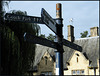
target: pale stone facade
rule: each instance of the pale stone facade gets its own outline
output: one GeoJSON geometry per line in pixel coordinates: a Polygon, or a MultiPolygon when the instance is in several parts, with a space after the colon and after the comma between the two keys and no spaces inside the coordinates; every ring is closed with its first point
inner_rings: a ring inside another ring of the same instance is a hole
{"type": "Polygon", "coordinates": [[[98,27],[94,27],[90,28],[91,37],[99,36],[98,35],[98,27]]]}
{"type": "Polygon", "coordinates": [[[71,25],[66,26],[68,27],[68,37],[67,37],[69,41],[74,42],[74,27],[71,25]]]}
{"type": "MultiPolygon", "coordinates": [[[[89,65],[89,61],[81,52],[77,51],[75,51],[72,55],[72,57],[71,55],[68,61],[69,64],[66,63],[66,68],[67,66],[68,70],[64,70],[64,75],[94,75],[94,69],[93,68],[91,69],[89,65]],[[76,73],[73,72],[74,70],[75,72],[76,73]]],[[[54,61],[48,52],[45,52],[41,60],[38,65],[38,72],[34,72],[33,75],[47,74],[48,76],[48,74],[51,75],[55,75],[56,73],[55,62],[54,61]],[[47,60],[48,61],[45,60],[46,58],[47,60]]],[[[96,75],[99,75],[99,60],[97,60],[98,66],[96,69],[96,75]]]]}
{"type": "MultiPolygon", "coordinates": [[[[90,69],[89,66],[89,61],[81,52],[77,51],[75,51],[73,55],[72,55],[70,60],[69,58],[69,65],[66,64],[66,67],[68,67],[68,70],[64,70],[64,75],[74,75],[72,74],[77,75],[94,75],[94,69],[90,69]],[[72,72],[75,71],[75,73],[72,72]]],[[[96,70],[96,75],[99,75],[99,60],[98,62],[98,68],[96,70]]]]}
{"type": "Polygon", "coordinates": [[[52,58],[48,52],[49,51],[46,51],[38,64],[37,69],[38,67],[38,71],[32,74],[35,75],[39,75],[43,74],[50,75],[55,75],[54,72],[54,62],[52,58]]]}

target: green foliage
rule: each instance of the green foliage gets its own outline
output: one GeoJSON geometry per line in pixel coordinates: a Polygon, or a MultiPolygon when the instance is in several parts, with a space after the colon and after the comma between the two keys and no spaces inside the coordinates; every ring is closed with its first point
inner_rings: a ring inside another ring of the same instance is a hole
{"type": "Polygon", "coordinates": [[[81,38],[83,38],[87,37],[88,33],[88,31],[84,31],[83,33],[79,33],[81,34],[81,38]]]}
{"type": "Polygon", "coordinates": [[[39,37],[45,38],[45,34],[41,34],[39,37]]]}
{"type": "MultiPolygon", "coordinates": [[[[21,66],[22,68],[21,69],[22,73],[28,72],[27,71],[30,67],[30,63],[33,62],[35,53],[35,45],[28,42],[25,42],[23,36],[25,32],[35,35],[38,35],[39,31],[39,29],[40,29],[38,25],[31,23],[26,23],[18,22],[10,21],[12,22],[7,22],[7,26],[8,26],[13,30],[15,34],[18,38],[20,43],[20,54],[22,55],[20,55],[22,59],[21,58],[22,63],[21,61],[22,65],[21,66]]],[[[18,14],[23,15],[27,15],[27,13],[26,12],[16,11],[15,10],[11,12],[14,14],[17,14],[20,15],[18,14]]]]}
{"type": "Polygon", "coordinates": [[[55,37],[53,34],[49,34],[49,36],[47,36],[47,40],[48,39],[52,41],[54,41],[55,37]]]}
{"type": "Polygon", "coordinates": [[[48,34],[50,35],[46,37],[44,33],[44,36],[42,33],[39,37],[45,38],[49,40],[54,41],[55,37],[53,34],[48,34]]]}
{"type": "Polygon", "coordinates": [[[53,34],[48,34],[50,35],[46,37],[45,34],[41,34],[39,37],[45,38],[49,40],[54,41],[55,37],[53,34]]]}
{"type": "Polygon", "coordinates": [[[18,66],[19,61],[18,63],[19,58],[18,54],[20,50],[17,49],[20,47],[20,46],[18,38],[15,36],[13,31],[10,31],[12,30],[8,27],[2,26],[4,27],[0,27],[1,28],[2,28],[0,31],[2,39],[1,43],[2,43],[1,47],[3,48],[1,48],[2,52],[1,50],[2,56],[1,54],[2,60],[1,64],[3,69],[2,74],[3,74],[6,75],[4,74],[8,75],[11,74],[9,75],[14,74],[18,74],[18,68],[19,64],[18,66]],[[13,68],[16,67],[16,69],[13,68]]]}
{"type": "Polygon", "coordinates": [[[0,26],[2,26],[4,22],[3,19],[5,11],[6,10],[2,7],[6,6],[9,7],[9,5],[8,5],[10,1],[11,0],[6,1],[2,0],[0,0],[0,26]]]}
{"type": "MultiPolygon", "coordinates": [[[[25,42],[23,36],[25,32],[35,35],[38,35],[39,34],[39,30],[40,28],[37,24],[29,23],[18,22],[10,21],[5,21],[5,24],[4,25],[0,27],[1,29],[1,31],[0,31],[2,34],[2,67],[3,69],[2,74],[11,75],[24,75],[28,70],[29,68],[30,70],[31,65],[29,64],[33,63],[35,54],[35,44],[29,43],[30,42],[25,42]]],[[[27,15],[27,13],[26,12],[16,11],[15,10],[10,13],[21,15],[27,15]]]]}
{"type": "Polygon", "coordinates": [[[3,12],[2,7],[3,9],[3,4],[2,0],[0,0],[0,26],[1,26],[3,22],[3,18],[2,15],[3,17],[3,12]]]}

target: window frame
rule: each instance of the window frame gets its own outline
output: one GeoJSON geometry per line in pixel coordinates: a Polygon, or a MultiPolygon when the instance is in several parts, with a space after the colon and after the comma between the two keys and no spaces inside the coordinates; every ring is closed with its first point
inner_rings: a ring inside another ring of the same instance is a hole
{"type": "Polygon", "coordinates": [[[84,69],[80,69],[76,70],[72,70],[72,75],[84,75],[85,73],[84,69]],[[82,72],[83,70],[83,74],[82,72]],[[75,72],[75,73],[74,74],[74,72],[75,72]],[[78,74],[78,72],[79,72],[79,73],[78,74]]]}
{"type": "Polygon", "coordinates": [[[47,76],[49,75],[50,76],[52,75],[52,72],[50,71],[45,72],[47,71],[43,72],[40,73],[43,74],[47,76]]]}

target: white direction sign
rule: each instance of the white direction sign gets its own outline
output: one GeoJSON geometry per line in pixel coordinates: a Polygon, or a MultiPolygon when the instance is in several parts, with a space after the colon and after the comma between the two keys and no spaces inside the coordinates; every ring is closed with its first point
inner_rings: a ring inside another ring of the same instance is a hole
{"type": "Polygon", "coordinates": [[[46,10],[42,8],[41,15],[41,17],[43,21],[53,32],[57,34],[56,24],[57,24],[53,18],[45,11],[46,10]]]}

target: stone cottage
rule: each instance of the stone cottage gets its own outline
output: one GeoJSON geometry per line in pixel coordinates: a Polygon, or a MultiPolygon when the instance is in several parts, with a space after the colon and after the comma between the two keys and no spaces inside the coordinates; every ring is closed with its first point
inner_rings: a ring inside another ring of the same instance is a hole
{"type": "MultiPolygon", "coordinates": [[[[99,49],[100,45],[99,44],[98,27],[94,27],[90,29],[91,37],[85,38],[81,38],[77,40],[73,40],[75,39],[74,36],[74,27],[70,25],[68,27],[68,40],[72,42],[81,46],[82,48],[82,52],[80,52],[77,50],[75,50],[65,46],[63,46],[64,50],[63,57],[64,75],[99,75],[100,71],[99,68],[100,60],[99,53],[100,55],[99,49]]],[[[55,59],[55,52],[53,48],[45,47],[47,46],[38,45],[37,44],[35,52],[36,50],[36,53],[34,63],[34,70],[33,75],[38,75],[42,74],[49,75],[56,75],[55,59]]]]}

